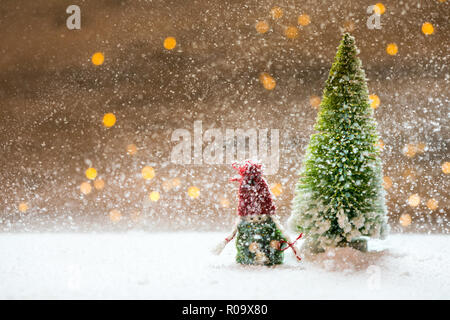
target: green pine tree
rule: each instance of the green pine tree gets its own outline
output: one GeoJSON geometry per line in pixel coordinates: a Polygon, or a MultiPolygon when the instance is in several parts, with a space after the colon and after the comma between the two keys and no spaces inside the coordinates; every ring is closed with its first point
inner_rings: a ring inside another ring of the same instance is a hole
{"type": "Polygon", "coordinates": [[[351,246],[363,251],[367,249],[366,237],[384,238],[388,232],[384,194],[382,183],[382,167],[379,149],[376,145],[378,138],[373,111],[370,106],[365,75],[360,62],[354,38],[346,32],[341,41],[325,87],[315,128],[318,132],[312,135],[306,153],[296,190],[292,213],[289,223],[292,228],[305,234],[305,248],[312,252],[321,252],[330,247],[351,246]]]}

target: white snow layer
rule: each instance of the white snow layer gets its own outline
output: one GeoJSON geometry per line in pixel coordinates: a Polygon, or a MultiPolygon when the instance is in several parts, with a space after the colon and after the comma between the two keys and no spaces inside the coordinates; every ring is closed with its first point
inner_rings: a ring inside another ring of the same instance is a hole
{"type": "Polygon", "coordinates": [[[220,256],[213,255],[210,250],[226,235],[217,232],[203,233],[170,233],[75,234],[0,234],[0,299],[7,299],[69,299],[130,299],[346,299],[363,299],[367,298],[384,299],[450,299],[450,235],[392,235],[385,241],[371,240],[369,247],[372,252],[365,254],[348,248],[333,250],[315,257],[303,257],[303,261],[298,263],[290,251],[286,251],[285,264],[274,267],[241,266],[235,263],[235,250],[234,241],[227,246],[220,256]]]}

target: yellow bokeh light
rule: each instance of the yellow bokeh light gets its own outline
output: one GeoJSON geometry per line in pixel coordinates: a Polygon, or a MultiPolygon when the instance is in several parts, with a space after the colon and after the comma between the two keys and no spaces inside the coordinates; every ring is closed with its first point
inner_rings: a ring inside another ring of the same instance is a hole
{"type": "Polygon", "coordinates": [[[443,173],[448,174],[450,173],[450,162],[444,162],[442,165],[442,169],[443,173]]]}
{"type": "Polygon", "coordinates": [[[18,210],[23,213],[25,213],[29,208],[28,204],[25,202],[21,202],[18,207],[18,210]]]}
{"type": "Polygon", "coordinates": [[[192,186],[188,188],[188,196],[195,199],[196,197],[197,199],[200,195],[200,190],[199,188],[195,186],[192,186]]]}
{"type": "Polygon", "coordinates": [[[119,210],[115,209],[114,209],[110,211],[109,216],[110,220],[115,223],[119,222],[122,218],[122,215],[119,210]]]}
{"type": "Polygon", "coordinates": [[[306,26],[310,24],[311,23],[310,16],[307,14],[301,14],[298,18],[298,24],[302,26],[306,26]]]}
{"type": "Polygon", "coordinates": [[[94,181],[94,187],[96,190],[100,190],[104,189],[105,185],[105,181],[102,179],[98,179],[94,181]]]}
{"type": "Polygon", "coordinates": [[[422,32],[426,35],[430,35],[434,33],[434,28],[432,24],[428,22],[424,22],[426,23],[423,23],[422,28],[422,32]]]}
{"type": "Polygon", "coordinates": [[[95,179],[97,175],[97,171],[96,169],[91,167],[92,168],[88,168],[85,172],[86,178],[90,180],[94,180],[95,179]]]}
{"type": "Polygon", "coordinates": [[[383,179],[383,186],[385,190],[387,190],[391,188],[393,184],[392,179],[388,176],[384,176],[383,179]]]}
{"type": "Polygon", "coordinates": [[[398,47],[395,43],[391,43],[389,44],[388,44],[386,48],[386,52],[390,55],[396,55],[398,52],[398,47]]]}
{"type": "Polygon", "coordinates": [[[94,53],[91,59],[92,63],[95,65],[102,65],[104,62],[104,54],[100,52],[95,52],[97,53],[94,53]]]}
{"type": "Polygon", "coordinates": [[[116,122],[116,118],[114,114],[112,113],[106,113],[103,118],[103,125],[108,128],[114,126],[116,122]]]}
{"type": "Polygon", "coordinates": [[[290,39],[294,39],[298,37],[298,31],[297,27],[293,26],[290,26],[285,29],[285,36],[290,39]]]}
{"type": "Polygon", "coordinates": [[[276,184],[272,184],[270,189],[272,193],[275,197],[279,197],[281,195],[283,191],[282,186],[280,183],[274,183],[276,184]]]}
{"type": "Polygon", "coordinates": [[[384,13],[385,13],[385,7],[382,3],[378,3],[376,4],[375,4],[374,8],[374,12],[380,15],[384,13]]]}
{"type": "Polygon", "coordinates": [[[267,73],[261,73],[259,78],[261,82],[265,89],[269,90],[273,90],[276,86],[276,82],[274,78],[267,73]]]}
{"type": "Polygon", "coordinates": [[[262,34],[266,33],[269,29],[269,24],[265,21],[258,21],[255,26],[257,32],[262,34]]]}
{"type": "Polygon", "coordinates": [[[426,204],[429,209],[433,211],[437,209],[438,207],[438,201],[434,199],[429,199],[426,204]]]}
{"type": "Polygon", "coordinates": [[[384,151],[383,150],[385,146],[385,144],[383,140],[381,139],[379,139],[377,143],[374,145],[380,149],[380,151],[384,151]]]}
{"type": "Polygon", "coordinates": [[[152,191],[149,195],[149,199],[154,202],[157,202],[160,198],[160,193],[157,191],[152,191]]]}
{"type": "Polygon", "coordinates": [[[412,219],[410,215],[408,214],[402,214],[400,217],[399,222],[403,227],[407,227],[408,226],[412,223],[412,219]]]}
{"type": "Polygon", "coordinates": [[[278,19],[282,17],[283,15],[283,11],[280,7],[276,6],[274,6],[271,10],[270,12],[273,19],[278,19]]]}
{"type": "Polygon", "coordinates": [[[315,108],[319,108],[321,102],[321,98],[320,97],[316,95],[312,95],[309,100],[311,106],[315,108]]]}
{"type": "Polygon", "coordinates": [[[407,157],[411,158],[415,156],[417,152],[417,146],[415,144],[409,143],[403,148],[403,152],[407,157]]]}
{"type": "Polygon", "coordinates": [[[226,198],[221,198],[220,201],[221,206],[225,208],[229,208],[230,206],[230,201],[226,198]]]}
{"type": "Polygon", "coordinates": [[[408,203],[411,207],[415,207],[419,206],[421,200],[419,195],[418,194],[415,194],[411,195],[408,199],[408,203]]]}
{"type": "Polygon", "coordinates": [[[92,187],[90,183],[88,182],[82,182],[80,186],[80,190],[83,194],[87,195],[88,194],[92,191],[92,187]]]}
{"type": "Polygon", "coordinates": [[[135,155],[137,152],[137,146],[134,144],[129,144],[128,146],[127,144],[126,151],[127,149],[127,154],[131,155],[135,155]]]}
{"type": "Polygon", "coordinates": [[[164,44],[164,48],[168,50],[173,50],[175,48],[176,44],[176,39],[173,37],[167,37],[166,39],[165,37],[164,44]]]}
{"type": "Polygon", "coordinates": [[[149,180],[153,179],[155,175],[155,171],[153,167],[147,166],[145,166],[141,171],[142,176],[145,180],[149,180]]]}
{"type": "Polygon", "coordinates": [[[380,104],[380,99],[376,94],[372,94],[368,96],[370,97],[369,98],[370,106],[374,109],[378,108],[380,104]]]}

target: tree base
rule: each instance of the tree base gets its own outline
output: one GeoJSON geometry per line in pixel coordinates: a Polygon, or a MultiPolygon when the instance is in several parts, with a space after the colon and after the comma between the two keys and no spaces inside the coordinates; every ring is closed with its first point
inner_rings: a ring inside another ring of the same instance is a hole
{"type": "MultiPolygon", "coordinates": [[[[338,247],[350,247],[354,249],[358,250],[362,252],[367,252],[368,250],[368,243],[367,239],[361,238],[362,239],[357,239],[350,241],[352,242],[347,242],[339,244],[338,247]]],[[[325,252],[325,249],[319,246],[320,245],[317,242],[313,243],[305,244],[305,249],[309,252],[313,254],[317,254],[325,252]]]]}
{"type": "Polygon", "coordinates": [[[368,243],[367,239],[356,239],[352,241],[347,245],[353,248],[362,252],[367,252],[368,250],[368,243]]]}

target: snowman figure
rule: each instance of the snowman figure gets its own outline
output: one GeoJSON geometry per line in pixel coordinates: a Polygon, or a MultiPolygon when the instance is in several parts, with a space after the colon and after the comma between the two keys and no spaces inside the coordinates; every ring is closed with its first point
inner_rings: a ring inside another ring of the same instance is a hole
{"type": "MultiPolygon", "coordinates": [[[[233,168],[238,171],[240,177],[231,180],[240,182],[239,191],[238,217],[231,234],[222,242],[216,247],[216,253],[220,254],[224,247],[237,235],[236,240],[237,255],[236,260],[239,264],[262,265],[270,266],[283,263],[283,251],[290,247],[293,251],[297,259],[300,260],[297,250],[294,246],[289,237],[284,231],[275,214],[276,209],[272,197],[271,193],[265,180],[262,176],[261,164],[247,160],[243,165],[239,166],[233,165],[233,168]]],[[[297,240],[302,236],[300,235],[297,240]]]]}

